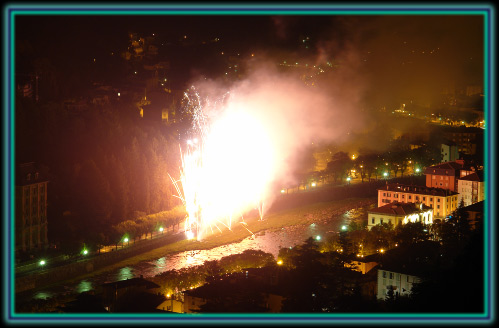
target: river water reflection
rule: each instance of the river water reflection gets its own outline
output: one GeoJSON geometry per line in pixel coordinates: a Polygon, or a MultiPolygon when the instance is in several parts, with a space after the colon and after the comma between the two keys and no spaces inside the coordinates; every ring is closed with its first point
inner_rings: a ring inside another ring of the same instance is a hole
{"type": "Polygon", "coordinates": [[[218,260],[225,256],[241,253],[249,249],[260,250],[273,254],[276,259],[280,249],[286,247],[293,247],[301,244],[310,237],[324,239],[331,235],[338,233],[342,225],[347,225],[354,221],[367,219],[368,205],[361,208],[351,210],[323,222],[315,222],[311,224],[287,227],[274,231],[264,231],[248,237],[240,242],[225,245],[207,250],[196,250],[167,255],[155,260],[139,262],[133,265],[120,268],[116,270],[82,280],[74,284],[41,289],[34,292],[31,298],[44,299],[62,294],[81,293],[94,289],[104,283],[123,280],[142,276],[148,278],[169,270],[175,270],[198,265],[202,265],[205,261],[218,260]]]}

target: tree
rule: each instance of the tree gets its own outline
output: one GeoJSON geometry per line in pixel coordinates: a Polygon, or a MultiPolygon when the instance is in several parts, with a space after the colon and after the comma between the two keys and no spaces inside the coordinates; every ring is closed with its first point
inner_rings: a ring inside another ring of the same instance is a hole
{"type": "Polygon", "coordinates": [[[334,181],[336,182],[338,178],[342,180],[347,176],[348,172],[352,167],[352,162],[350,158],[347,153],[343,152],[336,152],[332,157],[331,161],[327,163],[327,170],[332,173],[334,177],[334,181]]]}

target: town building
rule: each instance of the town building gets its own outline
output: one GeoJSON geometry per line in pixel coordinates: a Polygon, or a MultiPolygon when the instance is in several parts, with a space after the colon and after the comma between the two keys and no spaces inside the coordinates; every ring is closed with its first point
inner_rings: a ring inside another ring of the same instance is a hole
{"type": "Polygon", "coordinates": [[[443,137],[454,142],[458,145],[458,152],[468,155],[472,155],[476,154],[477,150],[483,146],[483,130],[479,128],[462,126],[458,127],[449,128],[445,129],[443,133],[443,137]]]}
{"type": "Polygon", "coordinates": [[[476,172],[465,176],[458,179],[458,190],[459,194],[458,199],[458,204],[461,204],[461,201],[463,201],[465,207],[475,203],[485,200],[485,183],[483,177],[483,171],[476,171],[476,172]]]}
{"type": "Polygon", "coordinates": [[[475,168],[470,166],[466,164],[464,160],[459,159],[455,161],[451,162],[442,163],[434,166],[427,167],[424,173],[426,177],[426,187],[440,188],[457,192],[458,187],[457,182],[458,179],[463,177],[474,172],[475,168]]]}
{"type": "Polygon", "coordinates": [[[371,230],[373,226],[384,223],[393,224],[395,227],[399,224],[406,224],[410,222],[420,222],[424,224],[433,224],[433,209],[429,206],[425,205],[422,203],[404,203],[396,201],[368,211],[368,229],[371,230]]]}
{"type": "Polygon", "coordinates": [[[475,229],[479,224],[483,224],[484,205],[484,201],[481,201],[465,207],[463,209],[468,215],[468,220],[472,229],[475,229]]]}
{"type": "Polygon", "coordinates": [[[19,164],[16,173],[15,189],[16,211],[16,221],[15,225],[16,241],[15,247],[17,251],[24,251],[41,250],[48,247],[48,241],[47,232],[48,228],[47,221],[47,189],[48,181],[45,174],[36,166],[34,162],[19,164]]]}
{"type": "Polygon", "coordinates": [[[421,279],[417,276],[399,268],[392,268],[385,265],[379,267],[377,271],[377,294],[376,298],[380,300],[385,300],[390,297],[391,292],[394,298],[402,296],[409,296],[415,283],[420,283],[421,279]]]}
{"type": "Polygon", "coordinates": [[[103,296],[102,297],[104,306],[106,310],[110,312],[114,312],[119,309],[119,303],[123,298],[137,293],[144,292],[155,294],[159,291],[160,286],[154,283],[143,278],[142,274],[139,278],[135,278],[129,279],[113,282],[103,284],[102,287],[103,296]]]}
{"type": "Polygon", "coordinates": [[[450,141],[447,142],[442,144],[441,147],[442,163],[455,161],[459,159],[459,155],[457,143],[450,141]]]}
{"type": "Polygon", "coordinates": [[[450,190],[438,188],[432,188],[424,186],[408,185],[403,185],[398,183],[396,184],[388,184],[378,190],[378,208],[394,202],[409,203],[420,203],[433,209],[433,219],[438,218],[443,218],[451,214],[458,207],[458,193],[450,190]]]}

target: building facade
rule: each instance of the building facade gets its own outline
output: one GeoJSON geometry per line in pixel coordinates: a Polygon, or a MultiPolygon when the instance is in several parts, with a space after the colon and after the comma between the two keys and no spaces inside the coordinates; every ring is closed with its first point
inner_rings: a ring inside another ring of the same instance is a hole
{"type": "Polygon", "coordinates": [[[484,200],[485,200],[485,183],[483,180],[483,174],[480,172],[475,172],[477,173],[470,174],[459,179],[458,180],[458,190],[459,194],[458,199],[458,204],[461,204],[462,199],[464,206],[468,206],[484,200]]]}
{"type": "Polygon", "coordinates": [[[393,202],[368,211],[368,229],[371,230],[373,226],[385,223],[392,224],[396,226],[399,224],[406,224],[410,222],[420,222],[424,224],[433,224],[433,210],[432,208],[421,203],[409,203],[393,202]]]}
{"type": "Polygon", "coordinates": [[[394,202],[407,203],[420,203],[433,209],[433,218],[442,218],[451,214],[458,207],[458,193],[453,191],[439,188],[432,188],[421,186],[394,184],[387,184],[385,187],[378,189],[378,208],[394,202]]]}
{"type": "Polygon", "coordinates": [[[459,159],[458,147],[457,144],[456,144],[452,142],[448,142],[441,145],[441,147],[442,163],[455,161],[459,159]]]}
{"type": "Polygon", "coordinates": [[[431,166],[427,168],[424,173],[426,177],[426,187],[439,188],[449,190],[457,192],[458,187],[457,182],[458,179],[463,177],[474,172],[474,168],[471,167],[465,164],[464,160],[455,160],[457,161],[443,163],[438,165],[431,166]]]}
{"type": "Polygon", "coordinates": [[[47,179],[42,176],[34,163],[27,163],[19,165],[16,174],[16,193],[15,197],[16,201],[16,217],[15,232],[16,238],[15,243],[16,247],[16,251],[22,251],[41,250],[48,247],[47,224],[47,187],[48,183],[47,179]]]}
{"type": "Polygon", "coordinates": [[[385,300],[389,296],[392,290],[394,297],[405,296],[409,296],[415,283],[418,283],[422,280],[418,277],[410,274],[393,271],[388,269],[380,268],[377,273],[377,299],[381,300],[385,300]]]}

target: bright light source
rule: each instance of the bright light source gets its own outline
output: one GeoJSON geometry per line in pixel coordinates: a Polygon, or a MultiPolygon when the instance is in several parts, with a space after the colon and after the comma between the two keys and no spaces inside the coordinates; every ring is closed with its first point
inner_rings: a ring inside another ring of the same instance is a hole
{"type": "Polygon", "coordinates": [[[186,232],[187,239],[189,239],[189,240],[194,238],[194,234],[193,232],[189,230],[189,231],[186,232]]]}
{"type": "Polygon", "coordinates": [[[384,249],[380,249],[380,252],[383,253],[384,251],[384,249]]]}
{"type": "Polygon", "coordinates": [[[311,185],[313,186],[311,187],[313,187],[317,186],[316,185],[315,181],[314,183],[313,181],[311,185]]]}
{"type": "Polygon", "coordinates": [[[120,96],[120,92],[117,93],[118,97],[120,96]]]}
{"type": "Polygon", "coordinates": [[[348,176],[346,180],[349,181],[352,179],[349,177],[348,176]]]}
{"type": "Polygon", "coordinates": [[[281,189],[281,193],[285,193],[285,189],[281,189]]]}
{"type": "Polygon", "coordinates": [[[42,260],[38,263],[42,266],[45,265],[46,262],[43,260],[42,260]]]}
{"type": "Polygon", "coordinates": [[[83,250],[83,254],[86,255],[88,254],[88,252],[85,248],[85,250],[83,250]]]}
{"type": "Polygon", "coordinates": [[[283,263],[283,261],[282,260],[278,260],[277,263],[278,265],[282,265],[283,263]]]}
{"type": "Polygon", "coordinates": [[[347,226],[345,225],[344,225],[340,228],[344,231],[348,230],[347,229],[347,226]]]}
{"type": "Polygon", "coordinates": [[[321,238],[322,237],[318,235],[317,237],[316,235],[316,240],[320,240],[321,238]]]}
{"type": "Polygon", "coordinates": [[[161,232],[163,232],[164,228],[163,230],[163,227],[160,227],[159,230],[161,232]]]}
{"type": "Polygon", "coordinates": [[[385,177],[389,175],[387,174],[389,173],[385,172],[383,174],[385,177]]]}
{"type": "Polygon", "coordinates": [[[128,242],[130,240],[126,237],[124,240],[124,242],[128,242]]]}
{"type": "Polygon", "coordinates": [[[420,172],[420,169],[418,168],[417,167],[416,172],[420,172]]]}

